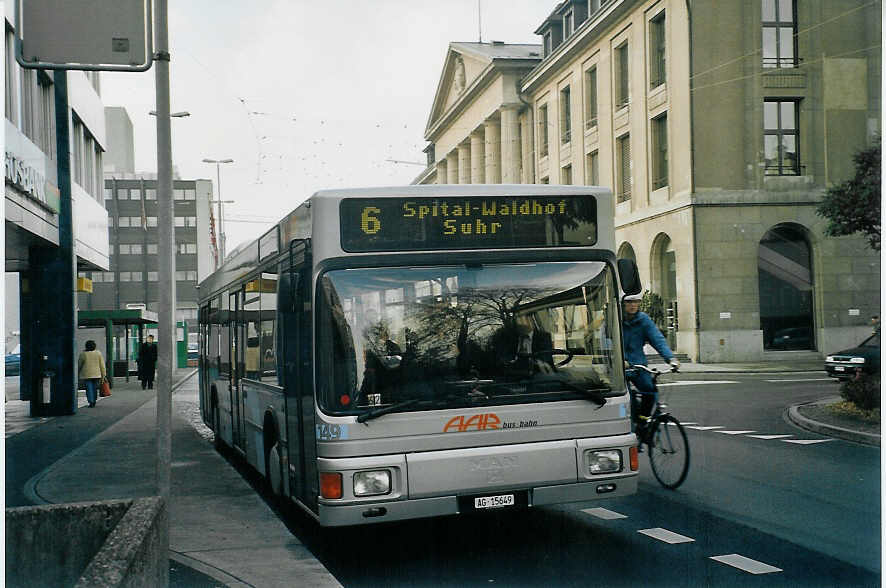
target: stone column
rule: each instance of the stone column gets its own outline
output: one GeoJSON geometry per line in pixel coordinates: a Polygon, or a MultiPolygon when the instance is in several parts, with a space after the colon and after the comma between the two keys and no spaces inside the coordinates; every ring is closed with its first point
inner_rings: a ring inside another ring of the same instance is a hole
{"type": "Polygon", "coordinates": [[[485,179],[487,184],[497,184],[501,183],[501,137],[500,124],[498,120],[489,120],[484,123],[485,135],[485,179]]]}
{"type": "Polygon", "coordinates": [[[534,137],[533,108],[528,108],[525,112],[521,122],[522,136],[522,156],[523,160],[522,171],[522,183],[529,184],[535,183],[534,137]]]}
{"type": "Polygon", "coordinates": [[[501,182],[507,184],[516,184],[521,182],[520,171],[521,163],[520,158],[521,148],[517,106],[509,106],[501,109],[501,182]]]}
{"type": "Polygon", "coordinates": [[[453,151],[446,155],[447,169],[447,184],[458,184],[459,173],[458,164],[458,156],[456,151],[453,151]]]}
{"type": "Polygon", "coordinates": [[[470,136],[471,162],[471,183],[476,184],[480,184],[485,183],[485,144],[484,133],[481,129],[480,131],[474,131],[470,136]]]}
{"type": "Polygon", "coordinates": [[[437,171],[436,184],[447,184],[447,164],[446,160],[442,160],[437,163],[437,171]]]}
{"type": "Polygon", "coordinates": [[[457,149],[458,157],[458,184],[470,184],[472,175],[471,170],[471,148],[469,143],[463,143],[458,145],[457,149]]]}

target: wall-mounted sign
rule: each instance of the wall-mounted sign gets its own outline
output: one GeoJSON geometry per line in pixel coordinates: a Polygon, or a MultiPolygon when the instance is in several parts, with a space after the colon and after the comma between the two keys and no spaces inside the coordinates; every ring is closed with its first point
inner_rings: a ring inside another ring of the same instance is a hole
{"type": "Polygon", "coordinates": [[[731,319],[731,312],[723,312],[719,313],[719,318],[722,319],[731,319]]]}
{"type": "Polygon", "coordinates": [[[860,310],[858,309],[849,309],[848,312],[849,316],[859,316],[860,314],[860,310]]]}
{"type": "Polygon", "coordinates": [[[57,188],[47,182],[43,174],[10,151],[5,152],[5,182],[20,190],[24,195],[48,208],[54,212],[58,212],[59,204],[59,193],[57,188]]]}

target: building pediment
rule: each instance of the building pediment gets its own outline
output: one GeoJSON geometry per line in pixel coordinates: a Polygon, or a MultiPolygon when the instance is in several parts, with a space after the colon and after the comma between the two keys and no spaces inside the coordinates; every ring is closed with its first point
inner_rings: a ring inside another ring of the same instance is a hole
{"type": "Polygon", "coordinates": [[[510,45],[498,42],[486,43],[458,43],[454,42],[450,44],[440,77],[426,128],[426,135],[434,128],[441,119],[469,95],[471,89],[476,87],[485,76],[498,69],[504,70],[518,64],[526,67],[527,71],[540,59],[541,49],[539,45],[510,45]]]}

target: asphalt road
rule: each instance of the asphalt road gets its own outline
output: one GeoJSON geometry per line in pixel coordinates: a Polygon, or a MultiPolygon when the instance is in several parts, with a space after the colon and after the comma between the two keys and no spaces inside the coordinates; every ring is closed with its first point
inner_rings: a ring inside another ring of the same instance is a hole
{"type": "Polygon", "coordinates": [[[301,515],[288,514],[289,525],[344,586],[435,585],[574,586],[880,586],[880,494],[879,449],[828,438],[796,428],[782,417],[787,405],[837,393],[837,385],[820,373],[669,375],[662,390],[674,414],[689,425],[692,461],[689,479],[676,492],[659,488],[643,457],[640,490],[635,496],[596,503],[580,503],[484,516],[433,519],[347,529],[319,530],[301,515]]]}

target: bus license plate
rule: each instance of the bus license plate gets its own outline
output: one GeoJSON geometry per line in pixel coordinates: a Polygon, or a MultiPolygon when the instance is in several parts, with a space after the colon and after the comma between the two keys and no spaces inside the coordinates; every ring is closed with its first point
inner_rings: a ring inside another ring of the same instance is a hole
{"type": "Polygon", "coordinates": [[[501,495],[478,497],[474,497],[474,509],[485,509],[506,507],[515,505],[515,499],[513,494],[504,494],[506,495],[501,495]]]}

